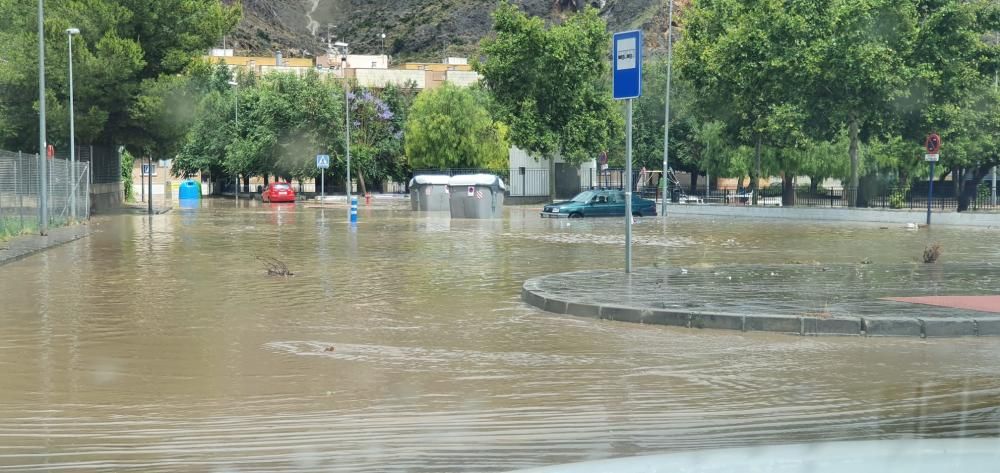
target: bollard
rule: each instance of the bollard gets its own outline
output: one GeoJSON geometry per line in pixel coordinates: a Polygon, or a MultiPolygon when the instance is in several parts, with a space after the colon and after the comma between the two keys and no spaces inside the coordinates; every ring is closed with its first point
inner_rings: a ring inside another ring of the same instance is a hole
{"type": "Polygon", "coordinates": [[[358,207],[358,201],[357,197],[353,196],[351,197],[350,216],[350,223],[356,223],[358,215],[357,213],[358,207]]]}

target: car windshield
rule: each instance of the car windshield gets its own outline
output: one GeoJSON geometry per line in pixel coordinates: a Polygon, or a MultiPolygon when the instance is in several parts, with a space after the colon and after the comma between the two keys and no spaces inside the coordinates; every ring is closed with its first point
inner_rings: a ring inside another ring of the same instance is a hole
{"type": "Polygon", "coordinates": [[[272,189],[277,190],[288,190],[291,188],[289,184],[285,183],[277,183],[279,184],[274,184],[272,185],[272,189]]]}
{"type": "Polygon", "coordinates": [[[585,191],[575,196],[571,201],[574,202],[585,203],[589,203],[597,194],[596,192],[592,191],[585,191]]]}

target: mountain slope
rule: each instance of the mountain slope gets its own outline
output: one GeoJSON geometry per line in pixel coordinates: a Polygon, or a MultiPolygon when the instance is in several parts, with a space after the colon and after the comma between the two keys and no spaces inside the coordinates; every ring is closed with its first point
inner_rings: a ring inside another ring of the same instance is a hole
{"type": "MultiPolygon", "coordinates": [[[[481,38],[489,34],[492,26],[490,15],[499,0],[243,0],[244,19],[230,40],[238,49],[266,53],[280,49],[286,54],[297,55],[322,53],[328,32],[337,41],[349,42],[352,52],[376,54],[383,51],[398,60],[438,60],[447,55],[469,55],[475,51],[481,38]],[[382,32],[386,35],[383,49],[382,32]]],[[[585,3],[601,7],[601,15],[607,19],[611,30],[641,28],[647,31],[649,44],[656,45],[662,38],[662,31],[665,26],[666,6],[663,0],[515,0],[527,13],[557,22],[585,3]]]]}

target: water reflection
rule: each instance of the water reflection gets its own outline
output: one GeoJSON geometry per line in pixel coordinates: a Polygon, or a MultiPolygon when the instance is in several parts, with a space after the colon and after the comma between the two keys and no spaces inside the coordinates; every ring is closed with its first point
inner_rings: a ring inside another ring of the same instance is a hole
{"type": "MultiPolygon", "coordinates": [[[[321,210],[298,205],[274,207],[257,202],[205,200],[198,208],[153,217],[127,216],[101,221],[97,235],[0,268],[0,436],[0,467],[20,471],[49,469],[376,471],[494,471],[559,462],[695,448],[827,440],[999,434],[1000,344],[996,339],[912,340],[792,337],[766,334],[710,333],[551,316],[519,303],[522,280],[551,272],[622,266],[618,224],[611,220],[540,220],[535,209],[509,208],[503,221],[455,220],[382,204],[365,209],[357,226],[348,225],[345,208],[321,210]],[[254,255],[269,255],[287,263],[295,277],[266,277],[254,255]]],[[[667,222],[643,218],[636,226],[636,265],[714,265],[799,262],[898,264],[914,261],[928,241],[943,241],[947,262],[999,260],[996,230],[936,228],[929,232],[851,224],[803,224],[678,217],[667,222]]]]}

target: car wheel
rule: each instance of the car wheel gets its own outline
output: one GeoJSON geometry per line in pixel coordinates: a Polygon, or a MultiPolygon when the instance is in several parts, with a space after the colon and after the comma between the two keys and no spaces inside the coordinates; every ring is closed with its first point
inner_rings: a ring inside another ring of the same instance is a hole
{"type": "Polygon", "coordinates": [[[641,212],[633,212],[633,216],[636,217],[642,217],[642,216],[641,212]]]}
{"type": "Polygon", "coordinates": [[[574,212],[569,215],[569,218],[583,218],[583,214],[582,213],[574,212]]]}

